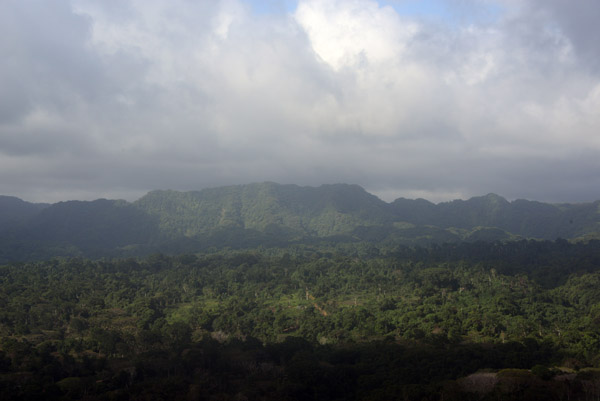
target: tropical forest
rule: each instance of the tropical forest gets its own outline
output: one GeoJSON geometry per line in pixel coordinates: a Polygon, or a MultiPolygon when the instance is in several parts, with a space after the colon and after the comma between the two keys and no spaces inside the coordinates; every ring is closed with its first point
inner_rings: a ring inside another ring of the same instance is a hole
{"type": "Polygon", "coordinates": [[[154,191],[134,202],[107,199],[38,204],[7,196],[0,197],[0,400],[575,400],[600,400],[600,202],[576,204],[549,204],[526,200],[507,200],[496,194],[435,204],[423,199],[398,199],[388,204],[356,185],[339,184],[308,188],[267,182],[186,192],[154,191]]]}

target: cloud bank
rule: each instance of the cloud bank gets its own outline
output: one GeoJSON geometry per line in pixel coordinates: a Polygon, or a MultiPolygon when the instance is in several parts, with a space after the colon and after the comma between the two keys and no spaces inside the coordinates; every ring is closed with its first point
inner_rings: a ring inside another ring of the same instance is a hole
{"type": "Polygon", "coordinates": [[[7,0],[0,3],[0,189],[0,193],[19,196],[32,202],[105,197],[133,199],[154,188],[186,190],[267,180],[304,185],[341,182],[356,183],[388,200],[402,195],[440,201],[494,192],[510,198],[526,198],[547,201],[586,201],[600,199],[600,25],[600,3],[594,0],[567,2],[559,0],[473,0],[448,2],[453,18],[401,13],[403,1],[380,3],[370,0],[300,0],[292,12],[256,13],[251,4],[243,1],[135,0],[59,0],[49,4],[35,0],[7,0]]]}

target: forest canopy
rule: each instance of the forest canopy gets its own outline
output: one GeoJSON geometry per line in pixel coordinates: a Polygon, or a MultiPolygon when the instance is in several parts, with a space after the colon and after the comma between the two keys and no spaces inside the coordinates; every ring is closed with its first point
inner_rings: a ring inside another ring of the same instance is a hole
{"type": "Polygon", "coordinates": [[[53,259],[39,262],[10,264],[0,267],[0,390],[14,399],[31,399],[33,394],[44,394],[44,399],[99,399],[130,398],[147,399],[148,394],[163,394],[165,399],[201,399],[221,393],[223,400],[243,395],[249,399],[393,399],[401,396],[463,399],[475,390],[469,381],[493,383],[479,396],[524,399],[527,386],[538,387],[537,400],[564,391],[574,398],[588,396],[589,385],[600,383],[595,368],[600,368],[600,242],[524,241],[511,242],[450,244],[427,247],[377,247],[370,243],[262,248],[242,251],[229,250],[174,256],[159,254],[140,259],[53,259]],[[514,382],[528,384],[514,387],[514,382]]]}

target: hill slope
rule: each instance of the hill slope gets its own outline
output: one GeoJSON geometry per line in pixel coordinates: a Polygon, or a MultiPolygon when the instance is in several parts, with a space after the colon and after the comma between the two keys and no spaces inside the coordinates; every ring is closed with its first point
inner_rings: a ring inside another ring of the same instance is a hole
{"type": "Polygon", "coordinates": [[[191,192],[161,191],[153,191],[135,202],[136,206],[150,214],[159,218],[161,229],[173,235],[193,236],[207,233],[218,228],[236,228],[263,231],[279,228],[298,235],[326,236],[352,232],[356,226],[381,225],[390,219],[389,205],[358,186],[345,184],[325,185],[317,188],[292,185],[280,185],[273,183],[243,185],[215,188],[191,192]]]}
{"type": "Polygon", "coordinates": [[[18,198],[10,196],[0,196],[0,231],[7,229],[9,227],[19,223],[22,223],[36,214],[50,205],[47,204],[39,203],[32,203],[26,202],[18,198]]]}
{"type": "Polygon", "coordinates": [[[551,239],[583,239],[598,238],[600,231],[600,202],[573,205],[569,204],[554,205],[524,200],[509,201],[495,194],[435,204],[422,199],[412,200],[400,198],[391,203],[384,202],[357,185],[340,184],[311,187],[266,183],[221,187],[188,192],[168,191],[153,191],[133,203],[103,199],[90,202],[71,201],[47,205],[30,204],[12,197],[0,197],[0,262],[37,259],[59,256],[135,256],[159,251],[169,253],[196,252],[212,247],[285,246],[290,243],[322,241],[348,242],[361,241],[392,244],[425,244],[462,241],[488,241],[524,238],[551,239]]]}
{"type": "Polygon", "coordinates": [[[457,200],[441,203],[436,205],[421,199],[416,200],[398,199],[391,203],[397,219],[419,225],[432,225],[442,228],[450,228],[473,229],[477,227],[494,227],[519,236],[542,239],[572,238],[595,236],[600,232],[600,200],[592,203],[555,205],[521,199],[510,202],[495,194],[489,194],[481,197],[475,197],[468,200],[457,200]]]}

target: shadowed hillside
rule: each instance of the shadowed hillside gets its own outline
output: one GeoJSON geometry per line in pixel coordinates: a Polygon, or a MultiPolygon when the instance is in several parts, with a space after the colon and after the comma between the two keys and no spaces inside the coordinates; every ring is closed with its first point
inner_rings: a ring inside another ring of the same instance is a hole
{"type": "Polygon", "coordinates": [[[10,196],[0,196],[0,229],[4,229],[15,224],[22,223],[48,206],[48,204],[40,203],[32,203],[26,202],[18,198],[10,196]]]}
{"type": "Polygon", "coordinates": [[[228,247],[243,248],[262,246],[286,246],[292,243],[351,243],[359,241],[384,244],[427,245],[438,243],[465,241],[501,241],[528,238],[553,240],[559,238],[582,240],[599,238],[599,201],[593,203],[556,205],[524,200],[509,201],[495,194],[435,204],[422,199],[412,200],[401,198],[388,204],[356,185],[340,184],[305,187],[267,183],[221,187],[187,192],[165,190],[153,191],[133,203],[102,199],[91,202],[71,201],[49,205],[28,203],[12,197],[0,197],[0,261],[29,260],[59,256],[138,256],[154,252],[176,253],[228,247]]]}
{"type": "Polygon", "coordinates": [[[435,205],[423,199],[411,200],[401,198],[396,200],[391,204],[398,219],[420,225],[433,225],[442,228],[454,228],[471,229],[478,227],[494,227],[524,237],[547,239],[584,237],[598,233],[600,228],[599,201],[591,203],[554,205],[520,199],[510,202],[495,194],[489,194],[481,197],[474,197],[468,200],[456,200],[435,205]]]}

